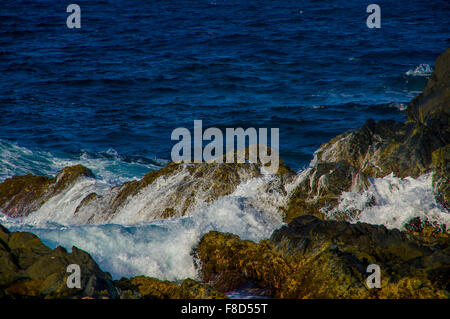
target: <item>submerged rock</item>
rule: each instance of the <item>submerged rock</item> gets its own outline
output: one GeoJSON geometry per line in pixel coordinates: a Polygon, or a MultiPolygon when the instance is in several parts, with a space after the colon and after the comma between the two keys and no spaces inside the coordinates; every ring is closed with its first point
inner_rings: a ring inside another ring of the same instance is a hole
{"type": "Polygon", "coordinates": [[[450,248],[448,239],[444,243],[432,242],[425,243],[421,239],[396,230],[389,230],[384,227],[359,223],[354,225],[343,221],[323,221],[313,216],[301,216],[274,232],[270,240],[257,243],[241,240],[235,235],[212,232],[204,235],[195,251],[201,262],[202,279],[222,291],[233,290],[249,281],[266,290],[274,297],[279,298],[450,298],[450,248]],[[378,264],[381,268],[381,289],[369,289],[364,282],[369,275],[366,270],[369,264],[378,264]]]}

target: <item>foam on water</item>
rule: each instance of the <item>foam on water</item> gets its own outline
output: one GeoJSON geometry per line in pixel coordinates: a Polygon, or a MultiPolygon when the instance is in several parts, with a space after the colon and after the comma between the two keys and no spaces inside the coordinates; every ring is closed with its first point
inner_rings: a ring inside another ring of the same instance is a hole
{"type": "Polygon", "coordinates": [[[325,212],[331,219],[338,213],[349,213],[353,211],[362,211],[351,220],[354,222],[363,222],[372,224],[383,225],[390,228],[404,229],[404,226],[415,217],[419,217],[423,220],[428,220],[430,223],[450,226],[450,213],[446,211],[443,207],[436,202],[432,185],[432,173],[421,175],[416,179],[409,177],[403,179],[398,178],[391,174],[382,178],[376,178],[371,180],[371,184],[367,190],[361,193],[353,192],[344,192],[341,196],[338,208],[325,212]]]}

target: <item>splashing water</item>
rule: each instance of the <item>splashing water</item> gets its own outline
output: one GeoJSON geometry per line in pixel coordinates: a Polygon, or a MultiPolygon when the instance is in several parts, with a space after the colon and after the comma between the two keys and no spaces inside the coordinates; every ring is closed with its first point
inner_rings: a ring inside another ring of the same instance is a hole
{"type": "Polygon", "coordinates": [[[371,184],[367,190],[361,193],[351,192],[345,192],[341,195],[338,207],[330,211],[325,212],[329,218],[333,218],[338,213],[349,213],[355,211],[361,212],[352,218],[352,222],[363,222],[373,224],[383,225],[389,228],[396,228],[402,230],[406,224],[414,218],[419,217],[423,220],[427,220],[433,224],[450,226],[450,214],[444,210],[444,208],[436,202],[432,184],[432,173],[421,175],[416,179],[409,177],[403,179],[398,178],[391,174],[382,178],[375,178],[371,180],[371,184]]]}
{"type": "Polygon", "coordinates": [[[431,75],[433,71],[433,67],[427,64],[421,64],[412,69],[408,70],[405,74],[407,76],[429,76],[431,75]]]}

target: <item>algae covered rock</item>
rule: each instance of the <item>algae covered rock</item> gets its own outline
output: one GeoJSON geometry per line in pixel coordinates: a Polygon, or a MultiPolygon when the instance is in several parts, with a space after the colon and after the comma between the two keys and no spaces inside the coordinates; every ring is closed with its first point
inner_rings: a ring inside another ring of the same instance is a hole
{"type": "Polygon", "coordinates": [[[110,275],[103,272],[89,254],[72,246],[72,252],[68,253],[64,248],[58,247],[53,250],[44,245],[38,237],[33,234],[25,232],[15,232],[11,233],[2,226],[0,232],[0,297],[16,299],[25,298],[53,298],[100,297],[117,298],[118,294],[110,275]],[[81,288],[68,288],[67,279],[70,274],[66,268],[72,264],[80,265],[81,277],[81,288]]]}
{"type": "Polygon", "coordinates": [[[269,292],[273,293],[279,290],[291,271],[291,267],[267,242],[263,241],[259,244],[249,241],[241,240],[237,235],[220,233],[215,231],[211,231],[203,236],[194,253],[201,262],[201,275],[204,282],[209,283],[214,287],[221,291],[229,291],[244,286],[247,282],[251,282],[257,286],[263,288],[269,292]]]}
{"type": "Polygon", "coordinates": [[[180,284],[168,281],[164,281],[153,278],[142,276],[138,276],[130,279],[124,278],[116,282],[121,291],[121,298],[126,299],[196,299],[223,299],[227,297],[224,294],[207,285],[203,284],[191,279],[186,279],[180,284]]]}
{"type": "Polygon", "coordinates": [[[29,174],[22,176],[17,176],[7,179],[0,184],[0,211],[12,217],[21,217],[29,215],[30,213],[39,209],[47,200],[63,191],[73,184],[78,178],[85,177],[94,178],[93,172],[81,165],[74,166],[65,168],[58,173],[56,177],[52,178],[44,176],[36,176],[29,174]]]}
{"type": "Polygon", "coordinates": [[[433,185],[435,190],[436,196],[437,201],[440,202],[450,213],[450,143],[444,147],[440,148],[433,152],[433,165],[435,170],[433,174],[433,185]]]}
{"type": "Polygon", "coordinates": [[[241,240],[235,235],[212,232],[205,234],[195,251],[201,261],[202,278],[220,290],[225,291],[237,288],[246,282],[250,282],[267,291],[274,297],[282,298],[450,298],[449,287],[450,252],[448,242],[443,243],[433,242],[425,243],[421,239],[396,230],[389,230],[384,227],[359,223],[354,225],[343,221],[324,221],[312,216],[302,216],[293,220],[289,224],[274,232],[269,241],[263,241],[258,244],[241,240]],[[378,264],[381,268],[381,289],[369,289],[365,283],[367,276],[366,269],[369,264],[378,264]]]}

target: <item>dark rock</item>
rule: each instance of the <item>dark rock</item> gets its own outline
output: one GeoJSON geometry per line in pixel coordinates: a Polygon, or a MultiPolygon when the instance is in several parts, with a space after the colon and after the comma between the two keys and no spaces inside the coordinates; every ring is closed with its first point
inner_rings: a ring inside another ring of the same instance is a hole
{"type": "Polygon", "coordinates": [[[366,175],[350,165],[346,162],[337,162],[333,163],[320,163],[302,173],[304,177],[298,184],[290,196],[289,202],[285,214],[284,219],[287,223],[299,214],[313,215],[323,219],[325,216],[321,209],[331,208],[336,205],[342,192],[352,190],[357,191],[361,191],[367,187],[368,183],[368,179],[366,175]]]}
{"type": "Polygon", "coordinates": [[[36,235],[25,232],[16,232],[10,233],[1,226],[0,232],[1,236],[0,249],[0,297],[17,299],[24,298],[55,298],[98,297],[118,298],[118,293],[109,274],[102,271],[89,254],[72,246],[72,253],[68,253],[64,248],[58,247],[53,250],[44,245],[36,235]],[[68,288],[66,283],[68,275],[67,266],[71,264],[76,264],[80,266],[81,274],[81,289],[73,288],[68,288]]]}
{"type": "Polygon", "coordinates": [[[407,109],[408,120],[405,124],[392,121],[378,121],[369,120],[360,128],[343,134],[322,145],[317,151],[314,167],[309,170],[303,182],[299,183],[288,202],[286,209],[286,221],[290,220],[296,216],[310,214],[323,218],[322,209],[329,209],[337,204],[337,199],[342,191],[359,190],[364,183],[355,184],[354,176],[359,174],[361,182],[369,177],[383,177],[392,173],[401,178],[409,176],[414,177],[434,171],[433,180],[437,199],[445,208],[449,208],[450,187],[448,182],[450,171],[449,157],[450,129],[449,121],[450,107],[450,48],[436,58],[435,69],[422,94],[412,100],[407,109]],[[331,181],[338,187],[333,187],[335,191],[328,192],[327,196],[317,196],[318,191],[317,186],[311,187],[307,183],[316,179],[315,175],[320,174],[321,166],[336,165],[343,162],[347,167],[351,167],[352,174],[338,174],[342,180],[331,181]]]}

